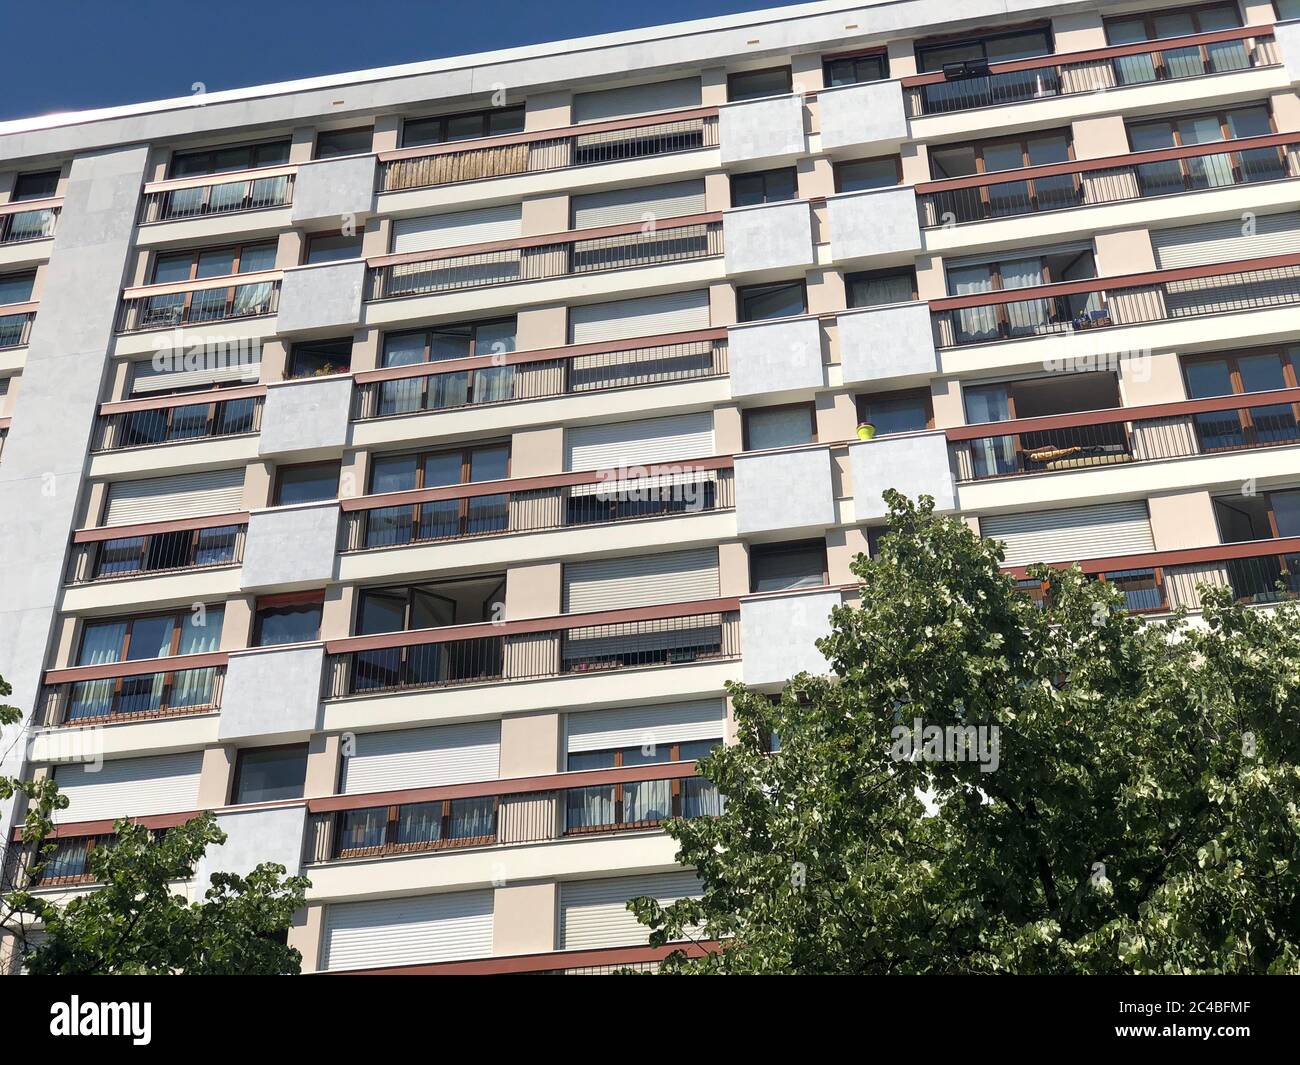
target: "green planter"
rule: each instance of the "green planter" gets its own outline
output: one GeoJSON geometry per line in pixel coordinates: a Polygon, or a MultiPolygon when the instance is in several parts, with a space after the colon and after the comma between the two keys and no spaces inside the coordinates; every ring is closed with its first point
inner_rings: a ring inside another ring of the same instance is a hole
{"type": "Polygon", "coordinates": [[[873,440],[876,436],[876,427],[870,423],[863,423],[857,426],[857,436],[859,440],[873,440]]]}

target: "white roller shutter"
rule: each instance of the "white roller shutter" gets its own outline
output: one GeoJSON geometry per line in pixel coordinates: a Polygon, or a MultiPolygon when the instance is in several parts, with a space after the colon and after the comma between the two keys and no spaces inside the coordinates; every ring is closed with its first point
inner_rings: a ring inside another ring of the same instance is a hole
{"type": "Polygon", "coordinates": [[[565,459],[567,471],[599,470],[699,458],[712,455],[714,450],[712,412],[705,411],[691,414],[570,428],[565,434],[565,459]]]}
{"type": "Polygon", "coordinates": [[[326,911],[322,950],[322,968],[327,970],[358,969],[439,962],[492,956],[493,891],[484,890],[328,905],[326,911]]]}
{"type": "Polygon", "coordinates": [[[680,742],[723,738],[725,723],[725,700],[711,699],[675,703],[571,713],[566,716],[567,751],[571,753],[641,746],[649,742],[662,746],[680,742]]]}
{"type": "Polygon", "coordinates": [[[243,497],[244,467],[207,471],[173,476],[115,483],[109,486],[105,525],[119,525],[168,520],[204,515],[235,512],[241,510],[243,497]]]}
{"type": "Polygon", "coordinates": [[[70,798],[69,808],[57,813],[55,819],[61,823],[191,811],[197,808],[202,751],[105,761],[98,771],[88,771],[82,764],[67,764],[56,767],[55,778],[61,792],[70,798]]]}
{"type": "Polygon", "coordinates": [[[514,239],[521,235],[521,206],[516,203],[465,211],[398,219],[393,222],[393,253],[404,253],[432,250],[493,241],[514,239]]]}
{"type": "Polygon", "coordinates": [[[716,547],[656,554],[565,563],[563,575],[565,612],[576,613],[620,609],[657,604],[711,599],[719,596],[718,552],[716,547]]]}
{"type": "Polygon", "coordinates": [[[707,290],[692,290],[603,303],[577,306],[569,308],[569,331],[571,344],[584,344],[636,337],[648,337],[710,328],[709,296],[707,290]]]}
{"type": "Polygon", "coordinates": [[[593,122],[670,110],[682,110],[700,107],[702,98],[700,78],[694,77],[576,94],[573,99],[573,119],[575,123],[593,122]]]}
{"type": "Polygon", "coordinates": [[[499,774],[500,722],[492,721],[427,728],[355,734],[355,753],[343,759],[343,794],[356,794],[495,779],[499,774]]]}
{"type": "Polygon", "coordinates": [[[1300,212],[1254,216],[1252,229],[1247,229],[1241,217],[1163,230],[1152,230],[1150,236],[1158,269],[1169,269],[1204,264],[1257,258],[1293,252],[1300,248],[1300,212]]]}
{"type": "Polygon", "coordinates": [[[640,222],[648,218],[663,220],[689,215],[703,213],[705,209],[704,180],[690,180],[637,188],[609,190],[574,197],[572,201],[572,225],[574,229],[585,229],[631,222],[640,222]]]}
{"type": "Polygon", "coordinates": [[[148,395],[227,383],[256,384],[260,375],[260,352],[255,352],[256,360],[216,368],[208,367],[197,369],[157,369],[150,360],[134,364],[132,371],[131,396],[148,395]]]}
{"type": "Polygon", "coordinates": [[[700,897],[702,889],[693,871],[677,872],[586,881],[562,882],[560,886],[560,949],[570,950],[639,945],[647,943],[649,930],[638,922],[626,906],[627,900],[641,896],[651,896],[663,905],[686,897],[700,897]]]}
{"type": "Polygon", "coordinates": [[[1006,545],[1006,565],[1020,565],[1042,561],[1065,561],[1154,551],[1154,546],[1146,501],[1139,500],[1021,514],[989,516],[980,518],[981,535],[989,539],[1003,540],[1006,545]]]}

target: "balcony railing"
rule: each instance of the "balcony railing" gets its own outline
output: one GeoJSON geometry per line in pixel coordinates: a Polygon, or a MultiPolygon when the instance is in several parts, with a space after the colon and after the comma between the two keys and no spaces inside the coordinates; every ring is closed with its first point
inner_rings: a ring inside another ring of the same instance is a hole
{"type": "Polygon", "coordinates": [[[1100,278],[942,298],[930,301],[937,345],[943,347],[1152,322],[1290,305],[1300,302],[1300,254],[1291,254],[1106,278],[1100,278]]]}
{"type": "Polygon", "coordinates": [[[941,71],[901,78],[909,117],[916,117],[1010,104],[1277,65],[1281,58],[1270,26],[1258,25],[1070,53],[990,64],[985,75],[948,80],[941,71]]]}
{"type": "Polygon", "coordinates": [[[18,201],[0,206],[0,244],[12,244],[45,239],[53,236],[62,207],[62,199],[18,201]]]}
{"type": "Polygon", "coordinates": [[[248,514],[227,514],[165,522],[81,530],[74,533],[66,579],[71,584],[234,566],[242,563],[248,520],[248,514]]]}
{"type": "Polygon", "coordinates": [[[718,951],[722,945],[718,940],[672,943],[659,947],[645,945],[552,951],[522,955],[506,955],[422,964],[400,965],[360,970],[337,970],[313,975],[356,975],[360,974],[474,976],[485,975],[606,975],[627,971],[654,973],[668,955],[677,951],[694,958],[718,951]]]}
{"type": "Polygon", "coordinates": [[[281,274],[275,272],[242,275],[170,285],[155,285],[125,290],[120,308],[117,327],[119,334],[271,315],[277,311],[281,274]]]}
{"type": "Polygon", "coordinates": [[[219,707],[227,660],[224,651],[165,658],[48,671],[38,704],[37,719],[43,726],[80,726],[128,720],[148,719],[211,712],[219,707]]]}
{"type": "Polygon", "coordinates": [[[380,153],[381,191],[395,191],[649,157],[718,146],[717,108],[701,108],[692,110],[511,135],[398,150],[380,153]]]}
{"type": "Polygon", "coordinates": [[[357,421],[426,411],[451,409],[724,375],[728,371],[726,330],[715,329],[662,336],[538,350],[382,369],[357,373],[352,416],[357,421]]]}
{"type": "Polygon", "coordinates": [[[142,224],[193,218],[202,216],[252,211],[285,206],[291,204],[296,167],[281,166],[243,172],[237,176],[232,174],[168,180],[147,185],[141,200],[138,221],[142,224]]]}
{"type": "Polygon", "coordinates": [[[386,793],[309,800],[304,862],[311,863],[360,858],[370,859],[432,851],[538,842],[547,840],[657,829],[668,819],[720,815],[723,798],[710,781],[697,775],[694,760],[610,769],[563,773],[517,780],[497,780],[386,793]]]}
{"type": "Polygon", "coordinates": [[[29,342],[31,327],[36,314],[36,303],[0,306],[0,349],[24,346],[29,342]]]}
{"type": "Polygon", "coordinates": [[[1300,177],[1300,134],[1287,133],[1216,143],[1184,146],[1100,159],[1060,163],[918,184],[916,188],[922,225],[927,228],[1233,186],[1300,177]]]}
{"type": "Polygon", "coordinates": [[[343,500],[339,551],[352,552],[509,533],[518,533],[714,511],[734,508],[734,491],[730,457],[710,457],[671,464],[467,484],[343,500]]]}
{"type": "Polygon", "coordinates": [[[1248,394],[964,426],[945,430],[952,449],[959,483],[1002,477],[1095,468],[1109,465],[1300,444],[1300,388],[1248,394]]]}
{"type": "Polygon", "coordinates": [[[256,433],[260,430],[265,387],[255,385],[207,392],[101,404],[91,448],[98,453],[184,441],[190,441],[256,433]]]}
{"type": "Polygon", "coordinates": [[[722,252],[721,214],[713,213],[663,220],[655,229],[640,223],[630,223],[564,234],[562,238],[541,236],[427,252],[406,253],[372,260],[367,299],[372,301],[653,265],[720,256],[722,252]]]}
{"type": "Polygon", "coordinates": [[[738,601],[732,598],[499,623],[484,623],[350,638],[328,642],[323,697],[329,699],[378,693],[563,676],[738,657],[739,651],[738,601]]]}

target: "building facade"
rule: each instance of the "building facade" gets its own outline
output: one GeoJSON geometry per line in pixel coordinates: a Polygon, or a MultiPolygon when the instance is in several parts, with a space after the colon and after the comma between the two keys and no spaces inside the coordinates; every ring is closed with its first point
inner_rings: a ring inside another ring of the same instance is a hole
{"type": "Polygon", "coordinates": [[[657,958],[623,904],[641,893],[668,900],[697,890],[658,824],[666,816],[708,816],[720,802],[693,762],[728,734],[727,680],[775,691],[796,671],[826,669],[814,645],[884,519],[883,490],[922,494],[1006,545],[1012,573],[1032,561],[1077,562],[1148,614],[1196,604],[1198,582],[1229,584],[1244,601],[1269,603],[1300,557],[1300,22],[1298,0],[1205,1],[821,3],[397,68],[0,125],[0,667],[29,721],[4,733],[2,772],[54,777],[71,799],[41,891],[87,891],[86,857],[123,815],[160,829],[214,810],[229,840],[181,890],[199,892],[209,872],[276,860],[313,883],[290,938],[310,972],[404,967],[414,972],[593,971],[657,958]]]}

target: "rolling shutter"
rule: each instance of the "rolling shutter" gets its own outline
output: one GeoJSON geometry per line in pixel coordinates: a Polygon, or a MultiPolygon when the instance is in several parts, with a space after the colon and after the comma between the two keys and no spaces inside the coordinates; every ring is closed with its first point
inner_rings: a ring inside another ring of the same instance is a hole
{"type": "Polygon", "coordinates": [[[661,418],[576,427],[565,431],[565,471],[613,469],[635,464],[658,463],[706,457],[714,451],[712,416],[710,411],[661,418]]]}
{"type": "Polygon", "coordinates": [[[202,751],[105,761],[97,772],[89,772],[80,764],[67,764],[56,767],[55,778],[61,792],[69,797],[70,803],[67,809],[57,813],[54,818],[61,823],[191,811],[197,808],[202,751]]]}
{"type": "Polygon", "coordinates": [[[239,511],[242,507],[244,467],[231,469],[206,471],[196,473],[115,483],[109,486],[105,525],[133,524],[239,511]]]}
{"type": "Polygon", "coordinates": [[[655,336],[710,328],[709,296],[707,290],[692,290],[603,303],[574,306],[569,309],[570,343],[585,344],[628,338],[655,336]]]}
{"type": "Polygon", "coordinates": [[[321,968],[326,970],[359,969],[486,957],[492,955],[493,891],[485,890],[328,905],[326,909],[321,968]]]}
{"type": "Polygon", "coordinates": [[[716,547],[649,555],[591,560],[564,564],[564,610],[569,613],[582,613],[668,603],[711,599],[719,596],[718,552],[716,547]]]}
{"type": "Polygon", "coordinates": [[[560,949],[568,950],[637,945],[647,943],[649,930],[638,922],[625,906],[629,899],[649,895],[664,904],[686,897],[699,897],[703,891],[693,871],[677,872],[587,881],[563,882],[560,886],[560,949]]]}
{"type": "Polygon", "coordinates": [[[661,746],[674,743],[723,738],[725,723],[725,702],[721,698],[655,705],[572,713],[566,715],[566,740],[568,753],[641,746],[653,739],[654,744],[661,746]]]}
{"type": "Polygon", "coordinates": [[[1153,551],[1154,547],[1146,501],[1139,500],[1022,514],[990,516],[980,518],[981,536],[1004,541],[1006,545],[1006,565],[1021,565],[1041,561],[1066,561],[1153,551]]]}
{"type": "Polygon", "coordinates": [[[500,723],[495,721],[426,728],[356,734],[356,753],[343,759],[343,794],[356,794],[495,779],[499,773],[500,723]]]}
{"type": "Polygon", "coordinates": [[[225,367],[187,370],[158,369],[149,360],[135,363],[132,370],[131,396],[149,395],[226,383],[256,384],[260,376],[260,352],[256,352],[257,361],[242,363],[237,362],[225,367]]]}
{"type": "Polygon", "coordinates": [[[696,77],[575,94],[573,101],[573,122],[578,123],[591,122],[671,110],[683,110],[701,106],[701,80],[696,77]]]}
{"type": "Polygon", "coordinates": [[[572,201],[572,225],[574,229],[584,229],[630,222],[640,222],[648,216],[660,220],[701,213],[705,210],[704,180],[690,180],[646,187],[610,190],[574,197],[572,201]]]}
{"type": "Polygon", "coordinates": [[[1158,269],[1169,269],[1211,263],[1251,259],[1292,252],[1300,245],[1300,211],[1279,214],[1255,216],[1253,233],[1243,233],[1243,220],[1237,218],[1163,230],[1153,230],[1150,235],[1158,269]]]}
{"type": "Polygon", "coordinates": [[[393,222],[393,253],[402,253],[432,250],[493,241],[513,239],[521,235],[521,207],[518,203],[465,211],[398,219],[393,222]]]}

